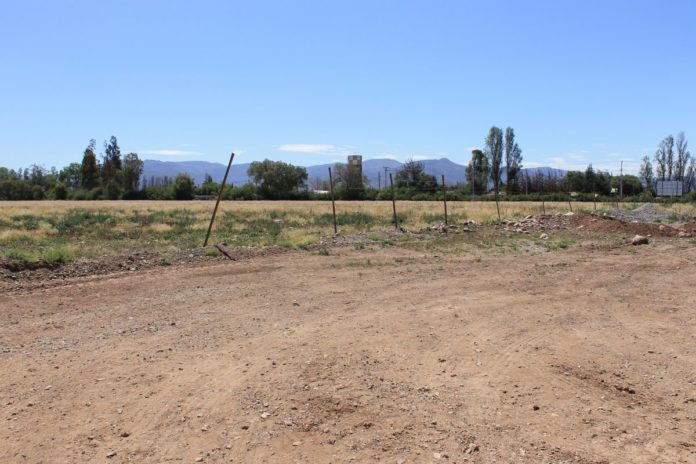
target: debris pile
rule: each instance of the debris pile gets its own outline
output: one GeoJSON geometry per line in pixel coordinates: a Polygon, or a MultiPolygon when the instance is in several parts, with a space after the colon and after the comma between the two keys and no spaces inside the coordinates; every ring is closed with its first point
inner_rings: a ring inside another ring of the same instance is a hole
{"type": "Polygon", "coordinates": [[[615,208],[608,210],[605,214],[615,218],[634,223],[656,223],[667,222],[671,220],[680,219],[680,215],[674,212],[671,212],[661,207],[651,203],[646,203],[634,209],[629,209],[615,208]]]}
{"type": "Polygon", "coordinates": [[[440,223],[436,225],[426,227],[419,232],[421,233],[437,233],[460,232],[472,232],[477,224],[475,220],[469,219],[458,223],[450,224],[440,223]]]}
{"type": "Polygon", "coordinates": [[[529,215],[522,219],[516,220],[502,220],[500,224],[505,231],[510,231],[518,233],[529,234],[537,232],[550,232],[569,228],[571,224],[571,219],[574,213],[570,213],[551,215],[533,216],[529,215]]]}

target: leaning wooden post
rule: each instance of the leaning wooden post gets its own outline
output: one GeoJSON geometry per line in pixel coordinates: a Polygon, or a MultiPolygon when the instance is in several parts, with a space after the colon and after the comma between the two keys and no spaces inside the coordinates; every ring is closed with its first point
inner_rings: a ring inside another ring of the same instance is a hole
{"type": "Polygon", "coordinates": [[[398,220],[395,203],[395,193],[393,183],[392,173],[390,171],[389,175],[390,185],[392,197],[393,215],[395,226],[397,230],[399,229],[398,220]]]}
{"type": "Polygon", "coordinates": [[[444,212],[445,226],[448,226],[448,214],[447,209],[446,192],[445,179],[443,174],[442,177],[442,190],[443,194],[444,212]]]}
{"type": "Polygon", "coordinates": [[[209,238],[216,215],[218,208],[220,202],[222,197],[223,192],[233,161],[235,155],[236,154],[232,153],[224,176],[221,184],[217,199],[210,222],[204,243],[203,247],[207,246],[209,238]]]}
{"type": "Polygon", "coordinates": [[[333,186],[332,171],[330,166],[328,169],[329,170],[330,186],[330,190],[332,206],[333,223],[334,229],[334,233],[337,234],[337,225],[336,212],[335,205],[334,190],[333,186]]]}

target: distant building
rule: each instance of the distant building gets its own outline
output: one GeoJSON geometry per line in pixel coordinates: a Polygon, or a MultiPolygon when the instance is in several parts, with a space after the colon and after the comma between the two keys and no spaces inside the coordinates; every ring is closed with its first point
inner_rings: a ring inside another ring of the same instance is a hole
{"type": "Polygon", "coordinates": [[[356,169],[359,171],[361,178],[362,176],[362,156],[360,155],[350,155],[347,157],[348,161],[348,165],[349,169],[356,169]]]}
{"type": "Polygon", "coordinates": [[[656,186],[656,190],[657,196],[670,197],[681,197],[683,194],[683,182],[679,181],[657,181],[656,186]]]}

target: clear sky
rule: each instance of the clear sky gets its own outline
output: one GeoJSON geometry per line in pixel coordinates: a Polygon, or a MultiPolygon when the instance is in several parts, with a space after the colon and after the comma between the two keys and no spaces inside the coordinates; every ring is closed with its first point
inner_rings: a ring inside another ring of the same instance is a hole
{"type": "Polygon", "coordinates": [[[634,172],[642,154],[652,154],[662,137],[682,131],[696,141],[696,1],[537,0],[533,1],[392,1],[382,0],[312,1],[0,0],[0,165],[16,168],[34,163],[58,167],[80,160],[87,141],[116,135],[124,152],[134,151],[150,159],[226,161],[231,150],[237,151],[239,163],[268,157],[304,165],[333,162],[354,151],[368,158],[447,158],[460,163],[468,162],[471,148],[481,146],[490,126],[514,126],[526,165],[581,169],[588,163],[617,172],[620,159],[634,172]]]}

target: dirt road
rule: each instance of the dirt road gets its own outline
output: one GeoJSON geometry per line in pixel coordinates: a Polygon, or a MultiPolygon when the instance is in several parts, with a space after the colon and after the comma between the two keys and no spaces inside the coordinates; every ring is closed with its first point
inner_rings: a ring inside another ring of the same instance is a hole
{"type": "Polygon", "coordinates": [[[0,432],[0,463],[154,462],[497,462],[501,463],[696,462],[696,245],[674,240],[631,250],[578,247],[540,254],[450,255],[385,248],[334,251],[329,257],[303,252],[243,261],[144,271],[6,294],[0,300],[0,412],[5,425],[0,432]]]}

